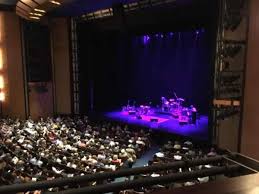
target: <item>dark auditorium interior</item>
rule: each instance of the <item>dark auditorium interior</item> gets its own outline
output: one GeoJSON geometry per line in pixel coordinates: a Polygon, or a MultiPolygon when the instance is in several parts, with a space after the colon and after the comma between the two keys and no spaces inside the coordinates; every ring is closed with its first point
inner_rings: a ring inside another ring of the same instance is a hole
{"type": "Polygon", "coordinates": [[[259,86],[259,0],[10,0],[0,0],[0,194],[180,194],[259,194],[259,86]]]}

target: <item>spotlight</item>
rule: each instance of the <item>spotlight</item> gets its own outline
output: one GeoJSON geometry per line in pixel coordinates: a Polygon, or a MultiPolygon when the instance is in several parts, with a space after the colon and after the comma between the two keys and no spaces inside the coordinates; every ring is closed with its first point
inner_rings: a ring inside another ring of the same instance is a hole
{"type": "Polygon", "coordinates": [[[143,41],[144,45],[147,44],[150,39],[149,35],[144,35],[143,37],[143,41]]]}
{"type": "Polygon", "coordinates": [[[169,35],[172,36],[175,34],[172,32],[170,32],[169,35]]]}
{"type": "Polygon", "coordinates": [[[196,30],[196,34],[198,35],[199,34],[199,30],[196,30]]]}
{"type": "Polygon", "coordinates": [[[162,38],[165,36],[162,34],[159,36],[162,38]]]}

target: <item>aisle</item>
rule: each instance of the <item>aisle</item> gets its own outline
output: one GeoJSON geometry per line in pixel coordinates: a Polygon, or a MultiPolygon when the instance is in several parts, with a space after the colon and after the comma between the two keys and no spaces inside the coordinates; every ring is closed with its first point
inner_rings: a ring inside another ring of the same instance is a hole
{"type": "MultiPolygon", "coordinates": [[[[159,146],[152,146],[141,158],[137,159],[135,163],[132,168],[141,167],[142,167],[148,163],[148,161],[153,159],[153,155],[159,151],[159,146]]],[[[120,177],[122,178],[117,178],[113,181],[116,182],[123,182],[127,179],[124,177],[120,177]]]]}
{"type": "Polygon", "coordinates": [[[159,151],[159,146],[152,146],[141,158],[137,159],[136,163],[133,166],[133,168],[138,167],[142,167],[148,163],[148,161],[153,159],[153,155],[159,151]]]}

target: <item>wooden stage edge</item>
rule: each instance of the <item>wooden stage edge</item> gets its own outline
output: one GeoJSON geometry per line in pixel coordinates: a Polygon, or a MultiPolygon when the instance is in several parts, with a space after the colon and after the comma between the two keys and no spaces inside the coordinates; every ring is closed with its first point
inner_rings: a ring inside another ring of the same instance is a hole
{"type": "Polygon", "coordinates": [[[206,183],[192,186],[188,186],[169,190],[165,190],[151,193],[154,194],[259,194],[259,173],[254,174],[232,178],[228,178],[224,180],[222,180],[206,183]]]}

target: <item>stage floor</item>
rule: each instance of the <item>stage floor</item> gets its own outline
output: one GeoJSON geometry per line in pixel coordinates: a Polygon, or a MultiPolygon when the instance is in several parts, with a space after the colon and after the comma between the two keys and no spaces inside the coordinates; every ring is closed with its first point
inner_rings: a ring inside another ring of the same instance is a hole
{"type": "Polygon", "coordinates": [[[116,111],[112,111],[114,112],[107,112],[105,113],[105,117],[115,121],[120,121],[129,124],[137,125],[149,128],[153,130],[154,131],[161,131],[173,134],[190,137],[199,140],[208,140],[208,116],[202,115],[197,120],[196,124],[190,124],[180,125],[178,120],[173,118],[171,115],[164,114],[156,112],[153,113],[149,115],[141,115],[142,119],[137,119],[135,115],[129,115],[128,112],[116,111]],[[151,122],[150,119],[153,118],[158,119],[158,122],[151,122]]]}

